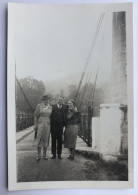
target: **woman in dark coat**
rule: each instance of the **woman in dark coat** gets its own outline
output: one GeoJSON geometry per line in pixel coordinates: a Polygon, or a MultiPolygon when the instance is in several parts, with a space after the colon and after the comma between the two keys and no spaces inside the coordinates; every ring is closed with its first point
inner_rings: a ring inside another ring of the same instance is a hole
{"type": "Polygon", "coordinates": [[[75,105],[74,99],[73,101],[71,98],[68,102],[68,106],[69,106],[66,117],[66,124],[64,136],[64,147],[70,149],[71,155],[68,157],[70,160],[74,160],[75,152],[76,143],[78,131],[78,125],[80,122],[80,113],[79,111],[75,105]]]}

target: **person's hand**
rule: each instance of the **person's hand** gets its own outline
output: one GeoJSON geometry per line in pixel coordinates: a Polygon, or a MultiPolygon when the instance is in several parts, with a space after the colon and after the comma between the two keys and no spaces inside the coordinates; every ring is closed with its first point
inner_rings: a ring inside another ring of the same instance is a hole
{"type": "Polygon", "coordinates": [[[75,112],[78,112],[78,110],[76,106],[74,109],[75,112]]]}
{"type": "Polygon", "coordinates": [[[73,110],[74,108],[71,104],[69,107],[69,110],[73,110]]]}
{"type": "Polygon", "coordinates": [[[34,125],[34,130],[37,131],[37,127],[38,126],[34,125]]]}

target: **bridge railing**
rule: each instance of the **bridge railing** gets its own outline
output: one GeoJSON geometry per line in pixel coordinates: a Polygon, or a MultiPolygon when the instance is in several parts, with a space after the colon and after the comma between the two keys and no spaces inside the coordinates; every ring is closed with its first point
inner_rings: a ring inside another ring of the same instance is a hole
{"type": "Polygon", "coordinates": [[[79,130],[78,133],[79,137],[81,137],[84,141],[85,143],[86,141],[87,145],[91,147],[92,146],[92,142],[91,127],[91,119],[88,114],[81,114],[81,122],[79,126],[79,130]]]}
{"type": "Polygon", "coordinates": [[[79,126],[79,130],[78,134],[87,144],[88,140],[88,114],[81,114],[81,122],[79,126]]]}
{"type": "Polygon", "coordinates": [[[33,114],[21,113],[17,113],[16,116],[16,130],[17,132],[27,128],[30,126],[32,126],[34,123],[34,115],[33,114]]]}

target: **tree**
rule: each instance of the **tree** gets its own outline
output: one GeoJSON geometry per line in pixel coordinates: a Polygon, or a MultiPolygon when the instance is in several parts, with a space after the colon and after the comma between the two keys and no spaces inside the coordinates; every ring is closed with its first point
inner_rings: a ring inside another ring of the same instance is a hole
{"type": "Polygon", "coordinates": [[[26,100],[22,92],[18,83],[16,83],[16,106],[17,112],[31,113],[32,112],[30,108],[30,107],[31,106],[34,111],[37,105],[41,100],[41,98],[44,94],[45,93],[45,89],[44,85],[42,81],[39,81],[30,76],[27,77],[19,80],[21,87],[28,101],[28,103],[26,100]],[[30,104],[30,106],[28,105],[30,104]]]}
{"type": "Polygon", "coordinates": [[[68,99],[74,99],[77,89],[77,86],[72,84],[72,86],[71,84],[68,88],[69,96],[68,94],[68,99]]]}
{"type": "Polygon", "coordinates": [[[63,96],[64,98],[64,90],[62,88],[60,91],[60,96],[63,96]]]}

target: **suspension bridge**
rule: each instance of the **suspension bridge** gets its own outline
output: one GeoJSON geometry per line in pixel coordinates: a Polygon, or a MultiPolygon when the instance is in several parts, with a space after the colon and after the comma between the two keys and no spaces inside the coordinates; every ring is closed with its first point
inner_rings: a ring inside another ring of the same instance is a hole
{"type": "MultiPolygon", "coordinates": [[[[99,65],[97,67],[97,71],[95,75],[93,75],[93,71],[88,69],[90,61],[93,55],[97,39],[98,39],[99,32],[101,29],[105,15],[106,14],[102,12],[99,19],[95,33],[92,42],[88,56],[87,56],[83,71],[78,85],[74,99],[77,103],[76,103],[80,111],[82,110],[82,107],[86,109],[81,114],[81,122],[78,135],[90,146],[92,145],[91,142],[92,142],[91,133],[91,120],[93,112],[93,106],[95,93],[97,78],[98,77],[99,65]],[[79,94],[82,86],[83,86],[83,90],[82,94],[79,94]],[[89,91],[89,93],[86,98],[86,92],[89,91]],[[92,83],[92,75],[94,79],[93,84],[92,83]],[[78,95],[79,97],[82,96],[78,100],[78,95]],[[87,101],[83,101],[86,99],[87,97],[87,101]]],[[[24,91],[20,82],[16,75],[15,74],[17,86],[18,85],[23,97],[25,102],[28,106],[29,110],[29,113],[25,113],[19,112],[21,113],[16,113],[16,128],[17,132],[27,128],[33,125],[33,117],[34,109],[32,108],[31,103],[28,99],[27,95],[24,91]]],[[[103,39],[100,43],[102,44],[103,39]]],[[[16,61],[15,63],[15,68],[16,66],[16,61]]]]}
{"type": "MultiPolygon", "coordinates": [[[[112,171],[112,178],[105,166],[95,161],[95,160],[100,158],[92,147],[93,134],[92,133],[92,118],[95,110],[100,111],[100,105],[95,106],[95,96],[97,84],[98,77],[102,61],[101,63],[98,58],[95,62],[94,57],[96,48],[96,44],[99,37],[99,33],[103,34],[102,35],[100,40],[101,46],[97,52],[99,51],[99,56],[101,56],[103,51],[102,45],[105,40],[105,36],[107,24],[107,17],[105,13],[106,12],[102,12],[99,19],[91,45],[86,61],[83,68],[74,98],[78,108],[81,112],[81,122],[79,128],[77,143],[77,147],[78,151],[82,150],[93,151],[94,153],[94,157],[93,162],[85,158],[80,155],[77,156],[75,162],[70,162],[67,160],[68,152],[67,150],[63,149],[63,157],[62,161],[52,161],[50,160],[47,162],[42,161],[38,164],[35,162],[34,157],[36,153],[36,149],[33,144],[34,140],[34,131],[33,127],[34,121],[34,109],[23,88],[16,74],[16,86],[18,86],[24,99],[25,104],[27,104],[29,112],[27,113],[17,112],[16,115],[17,147],[18,180],[19,182],[36,181],[71,180],[122,180],[127,180],[127,171],[124,171],[120,177],[119,173],[115,174],[113,169],[112,171]],[[87,170],[90,170],[89,175],[87,170]],[[93,165],[96,168],[92,168],[93,165]],[[99,170],[96,174],[94,173],[99,170]],[[91,65],[91,60],[93,62],[91,65]]],[[[51,154],[49,146],[48,153],[49,158],[51,154]]]]}

